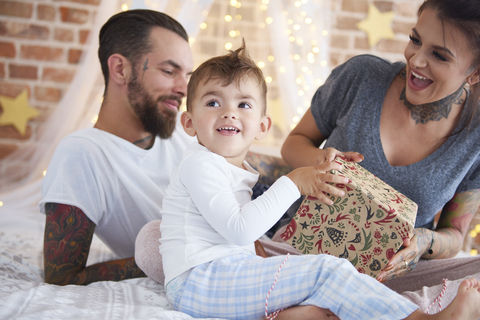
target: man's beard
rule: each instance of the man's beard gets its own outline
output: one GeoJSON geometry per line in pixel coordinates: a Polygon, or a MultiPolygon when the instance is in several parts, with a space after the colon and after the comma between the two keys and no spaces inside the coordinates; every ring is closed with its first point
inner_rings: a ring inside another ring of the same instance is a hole
{"type": "Polygon", "coordinates": [[[175,128],[177,112],[167,108],[160,110],[158,108],[158,104],[165,100],[176,100],[180,106],[181,102],[178,96],[172,95],[165,95],[160,97],[155,101],[147,92],[145,88],[142,84],[138,83],[137,75],[135,72],[132,79],[128,84],[128,99],[144,128],[144,130],[152,134],[158,135],[161,139],[166,139],[170,138],[175,128]]]}

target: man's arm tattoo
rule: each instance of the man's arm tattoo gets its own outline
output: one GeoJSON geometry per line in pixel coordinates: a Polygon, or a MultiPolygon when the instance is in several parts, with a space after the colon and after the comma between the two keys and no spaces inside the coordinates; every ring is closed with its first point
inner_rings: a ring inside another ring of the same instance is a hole
{"type": "Polygon", "coordinates": [[[85,267],[93,234],[96,225],[79,209],[73,206],[53,203],[48,203],[45,205],[46,215],[46,222],[44,240],[44,258],[45,278],[46,282],[60,284],[66,284],[67,278],[73,278],[81,269],[85,267]]]}
{"type": "Polygon", "coordinates": [[[287,174],[292,171],[292,167],[287,164],[282,158],[249,152],[246,159],[250,165],[258,171],[260,175],[258,183],[260,183],[268,185],[272,185],[276,180],[282,176],[287,174]]]}
{"type": "Polygon", "coordinates": [[[44,253],[45,281],[49,283],[59,284],[63,285],[68,284],[88,284],[97,281],[108,280],[113,281],[146,276],[135,263],[134,259],[130,258],[99,263],[85,268],[93,235],[95,224],[79,209],[73,206],[59,204],[49,203],[45,206],[47,215],[46,222],[44,244],[44,253]]]}

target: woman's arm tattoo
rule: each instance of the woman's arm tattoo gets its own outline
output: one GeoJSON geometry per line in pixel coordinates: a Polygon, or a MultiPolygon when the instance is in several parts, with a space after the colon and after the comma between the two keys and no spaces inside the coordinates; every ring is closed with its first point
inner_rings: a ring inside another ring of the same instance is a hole
{"type": "Polygon", "coordinates": [[[476,189],[456,194],[446,205],[442,212],[433,238],[432,255],[424,254],[423,257],[428,259],[443,258],[449,258],[455,256],[462,248],[463,242],[473,217],[479,208],[480,202],[480,189],[476,189]]]}

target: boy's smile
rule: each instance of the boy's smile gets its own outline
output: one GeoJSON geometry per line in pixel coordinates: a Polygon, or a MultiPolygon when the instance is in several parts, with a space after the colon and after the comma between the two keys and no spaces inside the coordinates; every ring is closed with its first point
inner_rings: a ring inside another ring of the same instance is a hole
{"type": "Polygon", "coordinates": [[[232,126],[230,127],[223,127],[216,130],[222,134],[226,135],[230,135],[235,134],[240,132],[240,130],[239,129],[232,126]]]}
{"type": "Polygon", "coordinates": [[[264,114],[265,106],[265,99],[262,94],[256,79],[244,76],[238,81],[234,81],[227,86],[223,86],[223,80],[213,79],[199,84],[192,102],[192,111],[182,114],[182,123],[186,132],[192,136],[197,135],[198,142],[211,151],[225,157],[228,162],[237,166],[242,167],[244,159],[253,140],[263,138],[267,133],[271,125],[271,119],[264,114]]]}

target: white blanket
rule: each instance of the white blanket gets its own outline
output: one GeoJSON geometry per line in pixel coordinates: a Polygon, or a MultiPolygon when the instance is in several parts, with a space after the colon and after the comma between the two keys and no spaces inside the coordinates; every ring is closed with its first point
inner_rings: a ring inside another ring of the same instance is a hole
{"type": "MultiPolygon", "coordinates": [[[[193,319],[186,314],[174,311],[166,297],[163,285],[159,284],[148,278],[139,278],[116,282],[110,281],[93,283],[86,286],[69,285],[65,286],[50,285],[45,283],[43,277],[43,239],[44,215],[37,212],[7,212],[2,212],[0,219],[0,319],[123,319],[193,319]]],[[[113,260],[115,256],[98,238],[94,238],[87,265],[102,261],[113,260]]]]}

